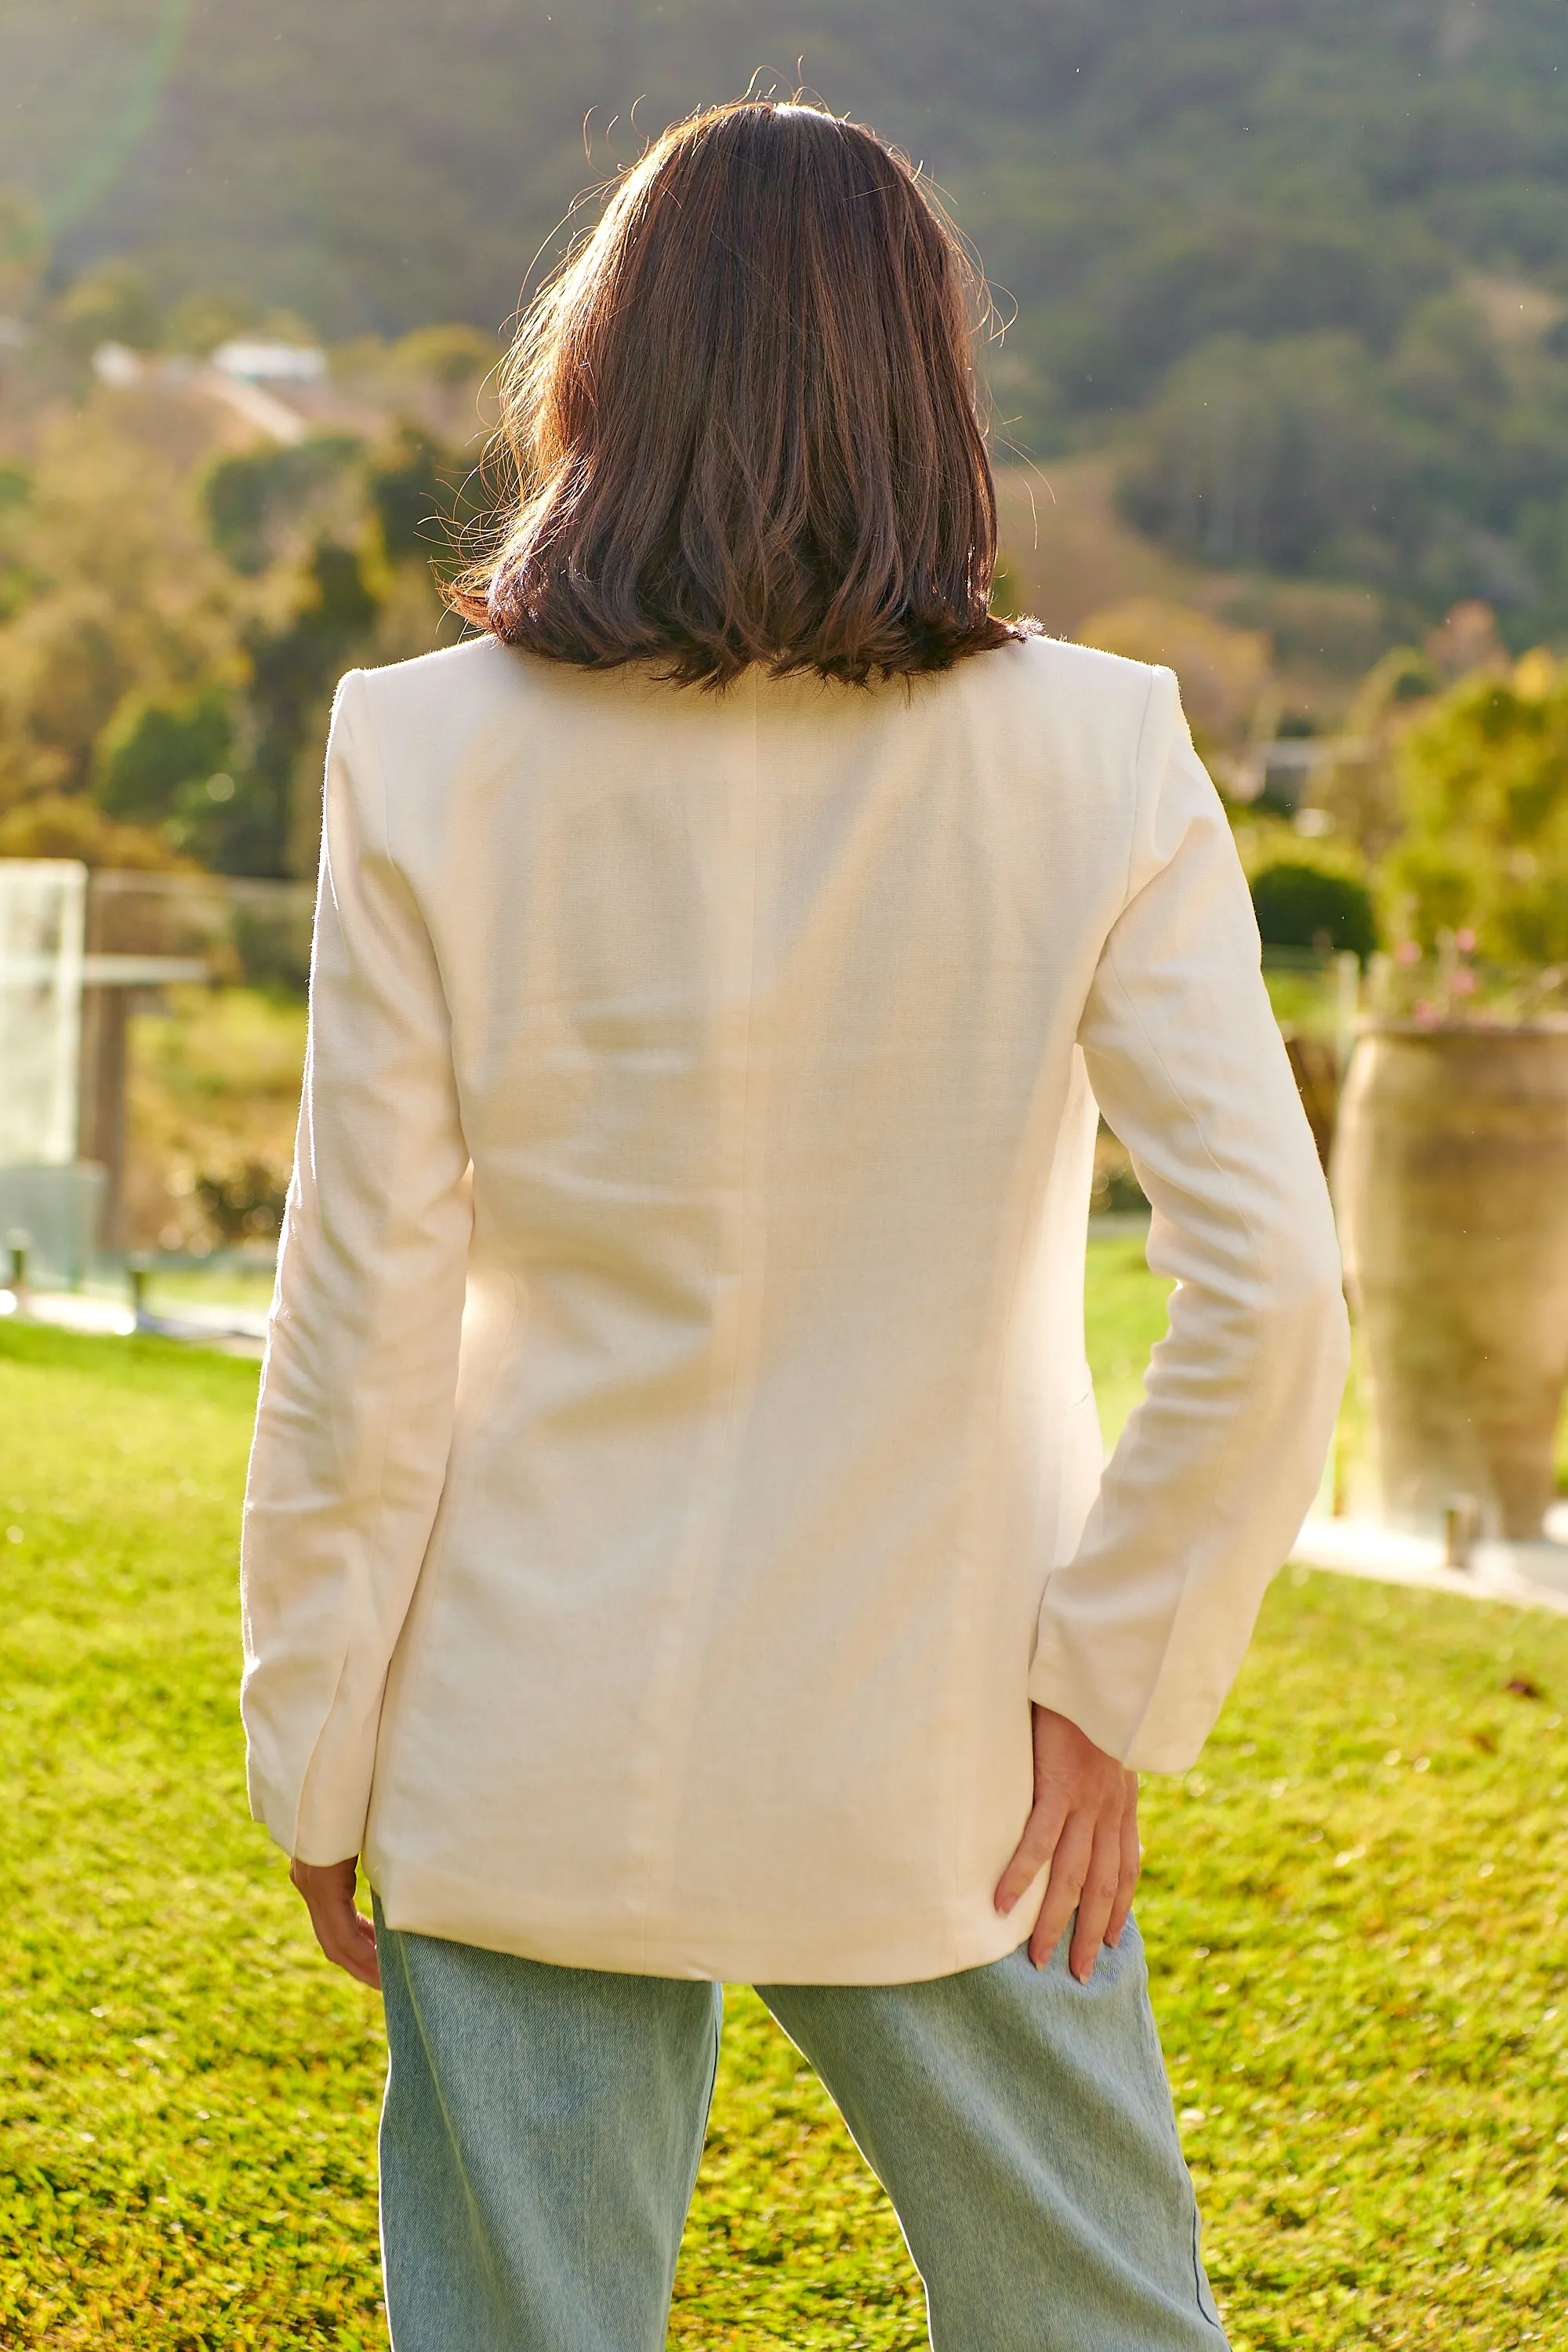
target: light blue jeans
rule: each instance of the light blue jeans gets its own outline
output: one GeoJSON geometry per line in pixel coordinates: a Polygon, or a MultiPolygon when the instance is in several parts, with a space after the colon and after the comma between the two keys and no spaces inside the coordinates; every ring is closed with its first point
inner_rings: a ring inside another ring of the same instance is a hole
{"type": "MultiPolygon", "coordinates": [[[[1198,2253],[1198,2214],[1179,2144],[1134,1924],[1116,1951],[1102,1950],[1088,1987],[1070,1978],[1064,1943],[1041,1972],[1023,1953],[944,1979],[884,1987],[760,1986],[763,2000],[824,2081],[894,2204],[925,2285],[934,2352],[1222,2352],[1225,2343],[1198,2253]]],[[[395,2352],[661,2352],[678,2251],[701,2150],[719,2046],[722,1995],[710,1983],[570,1969],[386,1928],[376,1922],[392,2059],[381,2133],[381,2213],[388,2315],[395,2352]]]]}

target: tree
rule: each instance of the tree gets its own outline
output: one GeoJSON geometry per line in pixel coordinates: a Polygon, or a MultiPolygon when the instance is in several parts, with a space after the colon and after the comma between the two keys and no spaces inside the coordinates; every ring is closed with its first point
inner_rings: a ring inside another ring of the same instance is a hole
{"type": "Polygon", "coordinates": [[[71,795],[44,794],[0,814],[0,858],[76,859],[90,866],[149,871],[188,868],[190,865],[160,833],[111,819],[80,793],[71,795]]]}
{"type": "Polygon", "coordinates": [[[145,273],[134,262],[116,259],[75,280],[55,304],[50,321],[56,338],[79,365],[86,362],[102,343],[114,341],[142,352],[157,348],[163,326],[161,309],[145,273]]]}
{"type": "Polygon", "coordinates": [[[1399,740],[1444,682],[1430,654],[1411,646],[1394,646],[1375,664],[1362,683],[1346,711],[1337,750],[1310,788],[1310,804],[1331,819],[1335,836],[1375,864],[1397,838],[1404,824],[1395,774],[1399,740]]]}
{"type": "Polygon", "coordinates": [[[43,432],[30,484],[0,511],[0,580],[10,617],[0,617],[0,808],[42,793],[87,791],[93,778],[95,744],[130,695],[148,703],[179,703],[213,681],[234,678],[240,585],[207,544],[183,469],[153,441],[126,430],[95,404],[83,415],[60,415],[43,432]]]}
{"type": "Polygon", "coordinates": [[[1407,829],[1388,860],[1391,886],[1404,896],[1411,936],[1430,950],[1440,929],[1472,929],[1482,956],[1498,961],[1552,963],[1568,960],[1568,667],[1540,650],[1522,657],[1510,677],[1480,676],[1456,685],[1407,732],[1401,748],[1399,780],[1407,829]]]}
{"type": "Polygon", "coordinates": [[[1365,571],[1397,528],[1410,458],[1385,405],[1375,370],[1365,350],[1349,334],[1328,331],[1260,345],[1229,335],[1205,345],[1177,369],[1152,415],[1147,447],[1124,478],[1122,495],[1127,512],[1140,527],[1206,562],[1294,573],[1365,571]]]}
{"type": "Polygon", "coordinates": [[[319,826],[321,751],[333,684],[372,635],[381,606],[356,549],[325,539],[315,545],[302,571],[294,608],[280,625],[255,626],[246,641],[251,673],[240,726],[240,759],[233,790],[213,794],[212,780],[188,787],[182,795],[172,833],[181,846],[220,872],[267,877],[306,869],[313,863],[319,826]]]}
{"type": "Polygon", "coordinates": [[[219,459],[204,476],[200,494],[213,543],[228,562],[243,574],[253,576],[334,521],[341,526],[357,514],[361,495],[355,469],[363,451],[359,437],[341,433],[315,434],[294,445],[270,446],[219,459]]]}
{"type": "Polygon", "coordinates": [[[229,340],[259,331],[264,315],[261,306],[254,300],[225,289],[199,288],[184,294],[172,310],[165,323],[164,344],[174,352],[205,358],[229,340]]]}

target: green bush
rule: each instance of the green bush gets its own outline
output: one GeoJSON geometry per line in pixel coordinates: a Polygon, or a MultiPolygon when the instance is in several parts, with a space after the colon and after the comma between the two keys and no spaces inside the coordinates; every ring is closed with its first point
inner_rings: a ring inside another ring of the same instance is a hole
{"type": "Polygon", "coordinates": [[[1289,859],[1268,864],[1252,877],[1251,892],[1260,934],[1265,946],[1353,951],[1363,963],[1378,945],[1378,929],[1373,899],[1365,885],[1351,875],[1334,872],[1302,860],[1289,859]]]}
{"type": "Polygon", "coordinates": [[[1402,747],[1400,785],[1406,831],[1389,859],[1390,881],[1405,900],[1411,934],[1428,950],[1442,928],[1473,929],[1482,956],[1501,962],[1557,962],[1568,959],[1568,667],[1540,651],[1524,656],[1510,677],[1487,675],[1460,681],[1412,729],[1402,747]]]}
{"type": "Polygon", "coordinates": [[[233,721],[227,693],[221,686],[212,686],[179,703],[164,703],[133,696],[127,698],[94,747],[98,801],[110,817],[144,824],[158,824],[172,813],[181,788],[194,782],[204,783],[228,764],[233,753],[233,721]]]}
{"type": "Polygon", "coordinates": [[[263,448],[221,458],[210,468],[200,488],[212,544],[241,574],[258,575],[280,553],[290,536],[320,531],[324,518],[336,520],[336,506],[355,503],[356,494],[344,481],[362,456],[363,445],[357,436],[335,432],[315,434],[297,444],[263,448]]]}

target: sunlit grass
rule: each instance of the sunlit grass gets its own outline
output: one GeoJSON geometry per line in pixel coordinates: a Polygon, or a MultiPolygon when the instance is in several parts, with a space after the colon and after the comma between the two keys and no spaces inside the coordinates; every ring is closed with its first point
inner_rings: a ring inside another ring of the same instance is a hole
{"type": "Polygon", "coordinates": [[[1130,1232],[1090,1246],[1085,1303],[1086,1342],[1106,1446],[1112,1445],[1142,1393],[1143,1375],[1151,1349],[1165,1329],[1165,1303],[1170,1286],[1151,1276],[1145,1263],[1143,1237],[1130,1232]]]}
{"type": "MultiPolygon", "coordinates": [[[[0,1328],[0,2344],[57,2347],[384,2347],[374,2231],[374,2126],[383,2053],[374,2004],[319,1962],[279,1857],[245,1819],[235,1698],[234,1541],[255,1366],[146,1342],[97,1342],[0,1328]]],[[[1550,2345],[1568,2293],[1568,1968],[1563,1915],[1568,1622],[1290,1572],[1274,1588],[1244,1677],[1198,1773],[1146,1790],[1149,1866],[1141,1908],[1186,2139],[1208,2217],[1208,2258],[1237,2348],[1550,2345]]],[[[708,2154],[682,2258],[671,2340],[685,2347],[913,2347],[924,2341],[919,2293],[891,2218],[814,2082],[747,1992],[734,1992],[708,2154]]],[[[1138,1381],[1114,1370],[1160,1328],[1161,1302],[1131,1243],[1095,1251],[1090,1338],[1112,1426],[1138,1381]]]]}

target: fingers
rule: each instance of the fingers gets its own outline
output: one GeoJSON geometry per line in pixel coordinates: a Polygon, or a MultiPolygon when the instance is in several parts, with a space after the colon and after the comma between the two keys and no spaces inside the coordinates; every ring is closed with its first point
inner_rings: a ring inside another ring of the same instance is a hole
{"type": "Polygon", "coordinates": [[[1082,1813],[1075,1813],[1065,1825],[1057,1844],[1044,1896],[1029,1942],[1029,1957],[1037,1968],[1046,1966],[1060,1939],[1078,1903],[1092,1854],[1094,1840],[1092,1822],[1082,1813]]]}
{"type": "Polygon", "coordinates": [[[1068,1810],[1067,1798],[1053,1790],[1041,1798],[1033,1807],[1018,1843],[996,1887],[994,1899],[996,1910],[1005,1916],[1054,1855],[1068,1810]]]}
{"type": "Polygon", "coordinates": [[[1117,1893],[1105,1934],[1105,1941],[1113,1948],[1118,1946],[1130,1914],[1141,1870],[1142,1853],[1137,1822],[1137,1776],[1128,1773],[1128,1801],[1122,1816],[1120,1843],[1120,1876],[1117,1893]]]}
{"type": "Polygon", "coordinates": [[[995,1890],[995,1909],[1006,1916],[1048,1865],[1046,1885],[1027,1949],[1036,1967],[1044,1967],[1073,1921],[1068,1966],[1080,1983],[1089,1980],[1100,1946],[1118,1943],[1127,1922],[1142,1864],[1136,1820],[1137,1776],[1096,1746],[1072,1720],[1046,1708],[1034,1708],[1035,1801],[1022,1835],[995,1890]]]}
{"type": "Polygon", "coordinates": [[[374,1925],[358,1911],[354,1899],[355,1864],[353,1859],[330,1865],[290,1864],[290,1878],[307,1903],[317,1940],[326,1958],[369,1989],[380,1990],[374,1925]]]}
{"type": "Polygon", "coordinates": [[[373,1990],[381,1989],[374,1927],[351,1901],[320,1908],[311,1906],[311,1917],[319,1943],[328,1959],[373,1990]]]}
{"type": "Polygon", "coordinates": [[[1121,1820],[1102,1817],[1096,1827],[1088,1865],[1079,1889],[1068,1963],[1072,1974],[1082,1983],[1089,1979],[1119,1894],[1121,1865],[1121,1820]]]}

